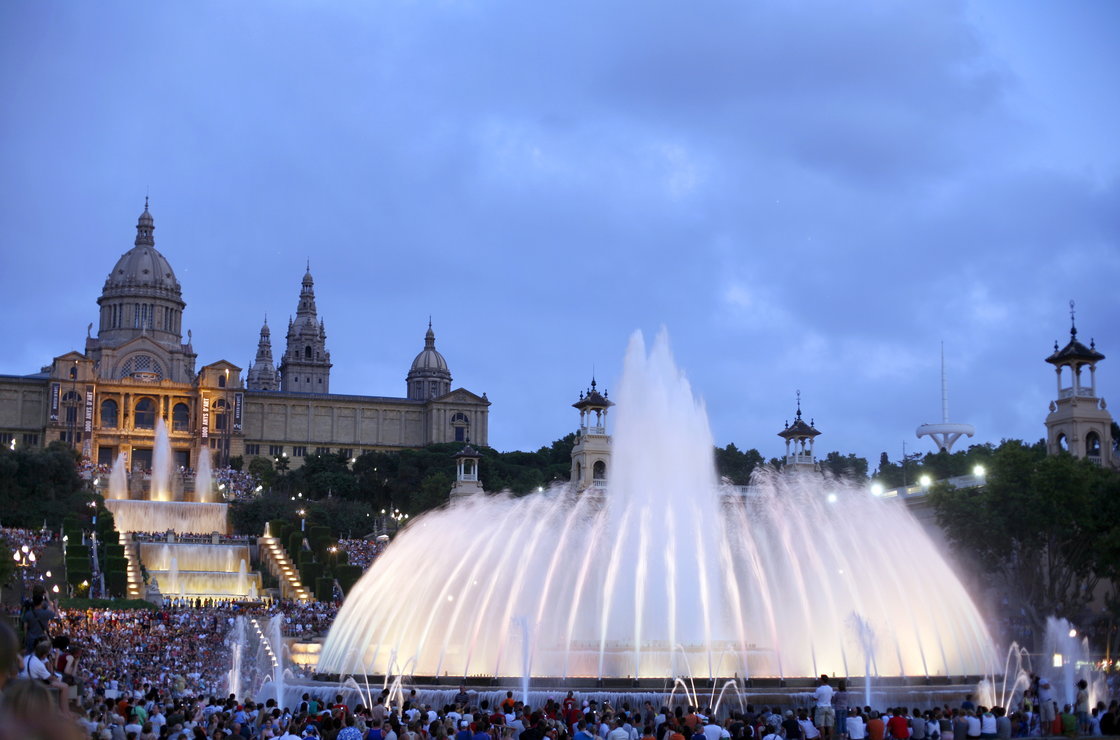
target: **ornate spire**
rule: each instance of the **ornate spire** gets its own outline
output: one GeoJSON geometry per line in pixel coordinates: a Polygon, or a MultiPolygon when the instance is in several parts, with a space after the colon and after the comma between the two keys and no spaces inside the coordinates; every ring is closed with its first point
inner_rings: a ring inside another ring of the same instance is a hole
{"type": "Polygon", "coordinates": [[[146,195],[145,200],[145,207],[143,212],[138,219],[137,230],[137,235],[135,241],[135,246],[145,246],[154,247],[154,220],[148,209],[148,198],[146,195]]]}

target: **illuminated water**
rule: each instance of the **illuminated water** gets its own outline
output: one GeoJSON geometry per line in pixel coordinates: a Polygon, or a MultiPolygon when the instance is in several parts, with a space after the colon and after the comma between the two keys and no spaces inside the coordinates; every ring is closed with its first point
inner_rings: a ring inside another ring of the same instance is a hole
{"type": "Polygon", "coordinates": [[[814,475],[762,475],[750,496],[717,484],[707,413],[674,363],[663,335],[648,354],[639,334],[631,341],[618,394],[612,468],[606,497],[576,496],[565,487],[526,497],[481,496],[418,518],[371,567],[345,602],[323,648],[318,671],[337,674],[474,675],[568,677],[763,676],[988,674],[996,664],[991,637],[970,597],[939,551],[902,505],[814,475]]]}

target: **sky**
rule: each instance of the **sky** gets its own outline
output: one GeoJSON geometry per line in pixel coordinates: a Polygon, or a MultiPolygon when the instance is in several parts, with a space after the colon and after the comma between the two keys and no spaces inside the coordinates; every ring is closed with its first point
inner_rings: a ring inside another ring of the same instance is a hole
{"type": "Polygon", "coordinates": [[[132,242],[145,195],[150,195],[156,243],[180,279],[199,366],[225,358],[248,369],[267,313],[278,358],[308,259],[334,365],[330,388],[339,393],[404,396],[404,379],[430,318],[455,382],[491,399],[490,445],[502,450],[539,448],[577,428],[571,405],[595,374],[602,389],[615,387],[629,335],[668,330],[678,363],[708,407],[715,441],[777,456],[800,389],[804,411],[822,432],[817,448],[867,456],[933,449],[914,428],[940,419],[940,343],[944,342],[952,420],[976,425],[976,442],[1039,438],[1056,382],[1044,358],[1069,336],[1069,300],[1076,300],[1078,334],[1108,356],[1097,375],[1101,395],[1120,398],[1120,43],[1120,5],[1108,0],[1057,3],[1026,0],[891,2],[470,2],[13,2],[0,6],[0,290],[7,320],[0,324],[0,374],[28,374],[82,344],[106,275],[132,242]]]}

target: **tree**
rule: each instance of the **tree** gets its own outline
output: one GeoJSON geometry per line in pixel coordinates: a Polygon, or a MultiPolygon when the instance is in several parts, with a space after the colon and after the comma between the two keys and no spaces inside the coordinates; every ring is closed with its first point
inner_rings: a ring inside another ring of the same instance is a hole
{"type": "Polygon", "coordinates": [[[721,479],[727,479],[732,485],[749,485],[751,476],[756,468],[764,463],[764,457],[755,449],[740,451],[733,443],[729,443],[725,448],[715,447],[715,461],[717,472],[721,479]]]}
{"type": "Polygon", "coordinates": [[[1041,445],[1027,446],[1018,441],[1006,441],[991,455],[985,485],[967,489],[953,489],[941,484],[930,493],[937,519],[956,549],[977,564],[983,564],[982,572],[1005,590],[1038,628],[1048,614],[1077,619],[1092,599],[1100,578],[1113,578],[1120,573],[1120,482],[1116,473],[1068,455],[1046,456],[1041,445]]]}
{"type": "Polygon", "coordinates": [[[822,471],[826,471],[839,478],[843,478],[859,482],[866,481],[869,467],[869,463],[866,459],[851,453],[845,456],[838,452],[829,452],[820,464],[822,471]]]}
{"type": "Polygon", "coordinates": [[[14,451],[0,445],[0,510],[3,514],[3,523],[7,526],[38,528],[45,519],[51,527],[57,527],[68,514],[87,511],[83,507],[92,499],[86,483],[78,473],[78,454],[65,443],[54,441],[46,448],[20,448],[14,451]]]}

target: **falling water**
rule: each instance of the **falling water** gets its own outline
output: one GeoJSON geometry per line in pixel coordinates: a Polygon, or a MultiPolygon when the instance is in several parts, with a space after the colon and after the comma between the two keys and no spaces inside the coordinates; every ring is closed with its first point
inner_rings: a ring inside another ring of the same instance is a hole
{"type": "Polygon", "coordinates": [[[200,451],[195,480],[195,501],[202,503],[208,503],[214,500],[212,488],[211,457],[209,447],[203,446],[200,451]]]}
{"type": "Polygon", "coordinates": [[[1096,670],[1091,656],[1087,638],[1079,634],[1068,620],[1048,616],[1045,629],[1045,649],[1046,667],[1037,667],[1042,676],[1051,671],[1053,689],[1060,708],[1064,704],[1075,705],[1078,681],[1083,679],[1088,683],[1089,707],[1093,706],[1109,692],[1100,672],[1096,670]]]}
{"type": "Polygon", "coordinates": [[[901,503],[876,499],[863,488],[813,474],[759,474],[749,494],[718,484],[706,411],[673,361],[666,337],[660,336],[649,353],[637,334],[627,353],[622,384],[616,396],[618,418],[606,496],[577,495],[565,485],[531,497],[477,496],[418,518],[370,568],[346,600],[323,648],[318,670],[336,674],[395,674],[394,663],[413,675],[577,677],[691,677],[854,675],[861,669],[848,656],[861,656],[880,675],[982,675],[996,664],[990,635],[968,594],[939,551],[901,503]],[[938,583],[942,589],[937,610],[897,596],[922,583],[938,583]],[[867,631],[846,629],[844,615],[861,614],[867,631]],[[511,629],[515,615],[526,615],[527,629],[511,629]],[[406,593],[408,598],[386,599],[386,593],[406,593]],[[519,643],[529,636],[528,656],[519,643]]]}
{"type": "Polygon", "coordinates": [[[128,482],[126,466],[126,453],[120,452],[114,461],[109,478],[109,498],[114,499],[128,499],[128,482]]]}
{"type": "Polygon", "coordinates": [[[155,441],[152,458],[151,485],[149,499],[153,501],[170,501],[174,499],[171,487],[172,469],[172,461],[170,441],[166,425],[162,417],[158,417],[156,422],[155,441]]]}
{"type": "Polygon", "coordinates": [[[278,705],[284,706],[284,687],[286,678],[285,674],[284,659],[285,644],[283,638],[281,628],[283,620],[283,616],[279,614],[270,619],[269,630],[269,639],[275,658],[275,668],[273,676],[273,682],[275,690],[275,698],[278,705]]]}
{"type": "Polygon", "coordinates": [[[240,615],[235,618],[234,626],[227,641],[227,649],[231,652],[232,662],[228,678],[229,692],[240,698],[242,697],[242,670],[243,654],[247,647],[245,617],[240,615]]]}
{"type": "Polygon", "coordinates": [[[169,578],[168,583],[169,583],[168,590],[170,594],[182,595],[183,591],[179,576],[179,568],[177,558],[171,556],[168,574],[169,578]]]}
{"type": "Polygon", "coordinates": [[[239,565],[236,589],[235,593],[239,595],[248,595],[248,589],[247,564],[245,559],[241,559],[239,565]]]}

